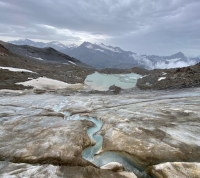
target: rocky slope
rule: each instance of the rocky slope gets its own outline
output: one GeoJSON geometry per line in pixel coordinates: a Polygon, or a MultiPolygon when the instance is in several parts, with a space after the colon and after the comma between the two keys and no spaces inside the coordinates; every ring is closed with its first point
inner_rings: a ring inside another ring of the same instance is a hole
{"type": "MultiPolygon", "coordinates": [[[[3,67],[11,67],[16,68],[27,69],[32,71],[35,73],[23,72],[13,72],[8,70],[2,69],[0,69],[0,89],[18,89],[31,88],[29,87],[25,87],[21,85],[17,85],[14,83],[23,82],[28,80],[31,78],[36,78],[44,76],[53,79],[62,81],[68,83],[83,83],[87,75],[92,73],[95,71],[91,68],[85,67],[80,61],[75,63],[77,64],[77,65],[70,63],[68,59],[64,59],[68,62],[68,64],[64,64],[44,62],[40,60],[36,60],[14,54],[3,46],[4,45],[7,47],[8,43],[5,43],[1,42],[3,45],[0,45],[0,66],[3,67]],[[78,65],[79,63],[80,65],[79,67],[78,65]]],[[[51,49],[56,53],[54,54],[57,54],[56,50],[51,49]]],[[[35,53],[36,56],[39,53],[35,53]]],[[[74,60],[76,61],[78,60],[73,59],[74,60]]],[[[70,60],[72,60],[72,59],[71,57],[70,60]]]]}
{"type": "Polygon", "coordinates": [[[200,63],[196,64],[197,65],[181,68],[169,69],[161,70],[157,70],[149,71],[149,74],[145,75],[140,80],[139,78],[136,85],[141,89],[158,89],[156,90],[165,89],[184,88],[195,87],[199,87],[200,85],[200,63]]]}
{"type": "Polygon", "coordinates": [[[0,44],[13,53],[18,55],[24,57],[34,60],[40,61],[46,63],[44,62],[59,63],[69,65],[75,65],[83,67],[90,67],[85,64],[74,58],[60,52],[55,50],[55,49],[49,47],[47,48],[38,48],[30,46],[24,45],[16,45],[8,43],[6,43],[2,41],[0,41],[0,44]]]}

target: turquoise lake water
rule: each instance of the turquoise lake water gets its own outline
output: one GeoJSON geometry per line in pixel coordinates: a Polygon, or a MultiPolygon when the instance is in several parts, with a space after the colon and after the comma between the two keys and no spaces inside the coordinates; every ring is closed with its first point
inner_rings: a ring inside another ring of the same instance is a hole
{"type": "Polygon", "coordinates": [[[102,91],[106,91],[108,90],[110,86],[115,85],[122,88],[123,89],[127,89],[135,87],[137,80],[137,79],[141,77],[142,76],[134,73],[124,74],[103,74],[96,72],[92,74],[87,76],[86,80],[85,78],[85,83],[90,89],[102,91]]]}

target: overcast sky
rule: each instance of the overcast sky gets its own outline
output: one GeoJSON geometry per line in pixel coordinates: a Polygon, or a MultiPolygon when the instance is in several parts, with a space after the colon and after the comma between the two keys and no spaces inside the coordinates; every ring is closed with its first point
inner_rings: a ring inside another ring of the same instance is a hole
{"type": "Polygon", "coordinates": [[[148,54],[169,55],[180,51],[190,55],[200,55],[200,0],[0,0],[0,39],[5,41],[22,38],[28,38],[37,41],[59,41],[65,44],[69,44],[73,43],[80,44],[84,41],[88,41],[94,43],[104,43],[109,45],[118,46],[125,50],[128,50],[142,54],[148,54]]]}

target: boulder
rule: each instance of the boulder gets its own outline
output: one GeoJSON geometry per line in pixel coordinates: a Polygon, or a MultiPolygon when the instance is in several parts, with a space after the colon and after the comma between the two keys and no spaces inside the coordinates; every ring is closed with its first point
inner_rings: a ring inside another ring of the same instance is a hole
{"type": "Polygon", "coordinates": [[[113,91],[114,94],[119,94],[119,93],[121,90],[121,88],[117,86],[113,85],[109,87],[109,91],[113,91]]]}
{"type": "Polygon", "coordinates": [[[109,163],[102,166],[101,165],[101,169],[106,169],[111,170],[115,172],[120,171],[124,171],[124,169],[123,165],[117,162],[111,162],[109,163]]]}
{"type": "Polygon", "coordinates": [[[194,162],[189,163],[183,162],[166,162],[168,163],[164,163],[152,166],[148,168],[147,167],[147,171],[151,173],[151,174],[157,178],[200,178],[200,163],[194,162]]]}

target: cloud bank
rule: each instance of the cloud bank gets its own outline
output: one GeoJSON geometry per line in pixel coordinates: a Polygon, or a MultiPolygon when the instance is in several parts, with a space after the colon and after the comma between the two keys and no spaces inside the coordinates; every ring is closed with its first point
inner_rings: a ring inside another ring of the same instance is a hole
{"type": "Polygon", "coordinates": [[[199,31],[200,27],[200,0],[169,0],[165,1],[161,0],[128,0],[124,1],[120,0],[94,0],[90,1],[86,0],[61,0],[57,1],[53,0],[17,0],[0,0],[0,33],[1,39],[8,40],[22,37],[49,41],[56,40],[66,43],[74,43],[79,44],[85,41],[100,43],[101,42],[112,45],[121,47],[122,49],[134,51],[143,54],[148,54],[169,55],[181,51],[187,54],[196,55],[200,55],[200,35],[199,31]]]}

